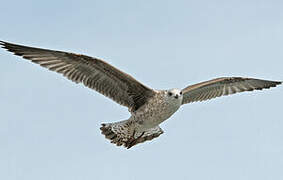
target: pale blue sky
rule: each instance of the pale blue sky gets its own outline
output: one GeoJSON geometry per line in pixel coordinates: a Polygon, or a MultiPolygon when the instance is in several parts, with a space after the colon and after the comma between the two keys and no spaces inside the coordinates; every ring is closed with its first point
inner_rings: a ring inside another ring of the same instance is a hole
{"type": "MultiPolygon", "coordinates": [[[[165,133],[155,140],[136,146],[129,150],[110,144],[99,132],[100,123],[122,120],[129,117],[127,110],[99,94],[81,85],[77,85],[56,74],[4,51],[0,50],[0,178],[7,180],[85,180],[92,179],[99,180],[182,179],[205,180],[276,180],[283,179],[283,124],[282,111],[283,87],[259,92],[246,93],[215,99],[207,102],[185,105],[171,118],[161,125],[165,133]]],[[[222,76],[239,76],[254,77],[275,80],[283,80],[283,1],[279,0],[195,1],[176,0],[172,1],[161,0],[151,1],[101,1],[91,0],[85,1],[61,0],[40,1],[36,0],[14,1],[1,1],[0,12],[1,21],[0,36],[1,40],[33,46],[75,52],[102,58],[108,62],[149,86],[157,89],[182,88],[190,84],[222,76]]]]}

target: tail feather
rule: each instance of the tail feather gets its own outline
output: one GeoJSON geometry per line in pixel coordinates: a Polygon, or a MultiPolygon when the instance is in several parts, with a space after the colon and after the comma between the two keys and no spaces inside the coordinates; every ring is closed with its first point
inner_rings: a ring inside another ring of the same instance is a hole
{"type": "Polygon", "coordinates": [[[136,132],[135,129],[135,122],[133,122],[126,120],[127,121],[122,121],[114,123],[110,123],[102,124],[102,126],[100,129],[102,134],[114,144],[118,146],[122,146],[122,145],[128,149],[137,144],[145,142],[153,139],[163,134],[163,130],[158,126],[155,127],[147,130],[143,132],[136,132]]]}

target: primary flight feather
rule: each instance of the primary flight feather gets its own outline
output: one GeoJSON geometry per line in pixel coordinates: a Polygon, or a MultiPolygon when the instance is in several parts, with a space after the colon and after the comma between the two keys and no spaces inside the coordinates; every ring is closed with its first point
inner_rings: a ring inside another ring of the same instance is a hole
{"type": "Polygon", "coordinates": [[[219,78],[189,86],[181,90],[176,89],[164,90],[155,90],[147,87],[139,82],[129,75],[121,71],[102,60],[88,56],[65,52],[31,47],[14,44],[2,41],[0,41],[1,47],[15,54],[51,70],[59,73],[71,80],[77,83],[81,83],[90,88],[110,98],[121,105],[128,107],[131,114],[130,118],[127,120],[111,123],[102,124],[101,130],[105,137],[115,144],[119,146],[123,145],[124,147],[129,148],[139,143],[150,140],[157,137],[164,132],[158,125],[171,116],[179,109],[181,105],[193,102],[208,100],[213,98],[245,91],[261,90],[276,86],[282,83],[278,81],[271,81],[258,79],[237,77],[227,77],[219,78]]]}

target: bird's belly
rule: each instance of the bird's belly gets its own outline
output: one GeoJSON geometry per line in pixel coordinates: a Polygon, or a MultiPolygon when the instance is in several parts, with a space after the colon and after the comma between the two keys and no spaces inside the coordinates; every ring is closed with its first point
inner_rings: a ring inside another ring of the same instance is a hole
{"type": "Polygon", "coordinates": [[[149,109],[140,114],[136,116],[136,119],[142,127],[142,128],[147,129],[153,128],[157,126],[164,121],[170,117],[179,109],[180,105],[164,104],[166,105],[164,105],[149,109]]]}

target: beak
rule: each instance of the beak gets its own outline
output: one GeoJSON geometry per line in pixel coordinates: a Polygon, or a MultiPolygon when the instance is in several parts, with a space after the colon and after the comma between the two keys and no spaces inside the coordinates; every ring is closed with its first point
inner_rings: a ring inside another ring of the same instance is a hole
{"type": "Polygon", "coordinates": [[[177,99],[178,99],[179,95],[177,95],[173,96],[177,99]]]}

